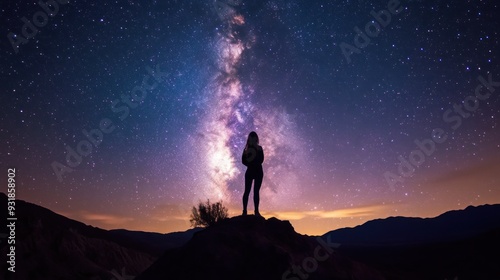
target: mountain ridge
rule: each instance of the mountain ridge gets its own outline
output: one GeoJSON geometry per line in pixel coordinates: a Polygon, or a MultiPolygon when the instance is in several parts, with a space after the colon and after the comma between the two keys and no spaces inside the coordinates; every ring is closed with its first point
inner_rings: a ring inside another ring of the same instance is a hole
{"type": "MultiPolygon", "coordinates": [[[[191,238],[192,234],[201,229],[193,229],[183,232],[168,234],[129,231],[123,230],[104,230],[66,217],[51,210],[26,201],[16,199],[16,268],[15,279],[80,279],[107,280],[114,279],[115,273],[122,272],[128,275],[136,275],[143,271],[167,249],[179,246],[191,238]]],[[[0,254],[6,255],[9,246],[5,240],[0,240],[0,254]]],[[[6,262],[1,262],[0,267],[4,271],[5,279],[10,279],[11,275],[7,273],[6,262]]],[[[7,205],[7,197],[5,193],[0,193],[0,205],[7,205]]],[[[0,217],[5,221],[7,217],[7,211],[1,211],[0,217]]],[[[7,236],[6,228],[1,228],[0,232],[7,236]]]]}
{"type": "MultiPolygon", "coordinates": [[[[16,228],[17,254],[17,266],[24,269],[16,275],[16,279],[76,279],[109,280],[115,278],[118,270],[127,275],[137,275],[139,279],[162,279],[156,276],[173,276],[184,279],[197,279],[210,275],[219,279],[303,279],[306,274],[309,280],[320,279],[453,279],[457,274],[460,279],[500,279],[500,271],[495,264],[500,262],[500,258],[487,257],[500,250],[500,204],[489,204],[448,211],[435,217],[425,218],[398,216],[372,220],[356,227],[333,230],[321,236],[310,236],[297,233],[290,222],[272,218],[266,219],[253,216],[236,216],[207,228],[164,234],[121,229],[105,230],[73,220],[38,205],[16,199],[16,215],[22,223],[16,228]],[[339,243],[339,248],[330,246],[339,243]]],[[[0,254],[7,254],[7,243],[0,243],[0,254]]],[[[0,201],[6,204],[7,196],[0,192],[0,201]]],[[[2,218],[6,220],[6,212],[2,210],[2,218]]],[[[3,262],[0,267],[6,271],[3,262]]]]}
{"type": "Polygon", "coordinates": [[[500,204],[486,204],[477,206],[468,206],[464,209],[448,211],[434,217],[425,218],[396,216],[387,218],[370,220],[360,225],[354,227],[338,229],[326,233],[322,236],[329,236],[341,243],[346,244],[368,245],[406,244],[413,244],[449,241],[462,239],[495,229],[500,227],[500,204]]]}

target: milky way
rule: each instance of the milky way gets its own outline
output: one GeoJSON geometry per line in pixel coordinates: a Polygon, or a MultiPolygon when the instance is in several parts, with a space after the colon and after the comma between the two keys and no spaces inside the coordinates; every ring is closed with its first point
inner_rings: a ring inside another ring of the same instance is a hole
{"type": "Polygon", "coordinates": [[[260,211],[264,216],[290,220],[299,233],[321,234],[338,227],[354,226],[369,220],[391,216],[434,216],[449,210],[475,205],[500,203],[500,129],[500,88],[496,87],[500,77],[499,3],[492,1],[399,1],[398,12],[378,22],[391,1],[249,0],[166,0],[162,1],[73,1],[64,6],[32,37],[22,41],[24,18],[31,21],[43,8],[35,1],[4,1],[0,10],[0,67],[2,108],[0,116],[0,165],[18,168],[18,197],[94,226],[165,232],[188,229],[190,209],[200,201],[222,199],[232,216],[241,213],[245,166],[241,162],[241,154],[250,130],[258,132],[265,155],[260,211]],[[116,127],[59,181],[51,165],[55,161],[64,164],[69,151],[64,147],[76,147],[87,138],[83,132],[98,128],[102,119],[110,119],[116,127]],[[391,188],[383,174],[391,172],[398,176],[402,158],[423,153],[416,144],[430,138],[434,128],[442,128],[447,134],[447,141],[435,145],[433,153],[420,160],[411,175],[399,177],[391,188]],[[125,119],[113,111],[113,102],[130,95],[149,72],[158,67],[162,78],[143,100],[126,100],[134,103],[125,119]],[[477,104],[474,98],[480,76],[496,82],[483,88],[477,104]],[[342,48],[347,44],[356,47],[348,62],[342,48]],[[11,38],[19,38],[20,48],[12,48],[11,38]]]}
{"type": "Polygon", "coordinates": [[[299,195],[298,180],[297,176],[301,161],[301,140],[296,130],[296,126],[291,116],[287,114],[283,108],[256,103],[252,97],[254,91],[251,84],[244,84],[240,81],[238,70],[243,61],[243,55],[258,39],[252,32],[252,28],[245,23],[245,18],[235,9],[226,10],[223,18],[223,27],[216,35],[214,46],[214,59],[217,66],[216,71],[204,93],[209,110],[200,122],[197,137],[193,143],[195,148],[201,149],[201,165],[197,166],[207,178],[201,181],[196,198],[201,199],[207,198],[220,199],[233,205],[240,203],[243,187],[243,176],[244,168],[241,163],[241,155],[248,133],[254,129],[261,137],[261,144],[264,148],[265,154],[264,170],[265,174],[264,187],[262,191],[263,201],[268,201],[275,207],[283,206],[280,202],[286,203],[290,198],[299,195]]]}

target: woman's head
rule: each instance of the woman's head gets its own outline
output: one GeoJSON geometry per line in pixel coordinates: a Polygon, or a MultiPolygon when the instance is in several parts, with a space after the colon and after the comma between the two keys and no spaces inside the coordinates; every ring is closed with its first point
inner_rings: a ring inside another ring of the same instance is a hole
{"type": "Polygon", "coordinates": [[[254,131],[253,131],[249,133],[247,140],[247,145],[258,145],[259,143],[259,138],[256,132],[254,131]]]}

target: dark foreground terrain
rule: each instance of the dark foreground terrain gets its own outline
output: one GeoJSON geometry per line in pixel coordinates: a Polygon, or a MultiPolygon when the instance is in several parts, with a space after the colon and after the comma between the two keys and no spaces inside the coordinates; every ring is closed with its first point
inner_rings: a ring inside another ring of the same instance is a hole
{"type": "MultiPolygon", "coordinates": [[[[308,279],[440,279],[500,279],[500,205],[486,205],[448,212],[434,218],[416,218],[394,217],[370,221],[360,226],[332,231],[320,237],[297,234],[290,223],[273,218],[268,219],[252,216],[230,218],[206,229],[194,229],[184,232],[165,234],[120,230],[103,230],[67,218],[42,207],[20,200],[16,200],[16,274],[6,272],[7,264],[4,260],[0,264],[2,271],[1,279],[91,279],[95,280],[166,279],[287,279],[291,280],[308,279]]],[[[6,232],[4,227],[1,232],[0,254],[5,257],[9,248],[5,238],[6,232]]],[[[0,205],[6,205],[7,197],[0,192],[0,205]]],[[[3,210],[1,219],[6,220],[6,212],[3,210]]]]}

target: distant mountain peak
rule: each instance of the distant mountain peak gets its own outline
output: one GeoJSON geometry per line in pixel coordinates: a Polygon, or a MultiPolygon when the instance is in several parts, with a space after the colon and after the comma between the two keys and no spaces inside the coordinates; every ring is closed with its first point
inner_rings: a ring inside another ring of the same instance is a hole
{"type": "Polygon", "coordinates": [[[435,243],[452,241],[471,237],[500,227],[500,204],[488,205],[469,206],[461,210],[452,210],[431,218],[407,217],[398,216],[372,220],[352,228],[344,228],[331,231],[323,236],[329,236],[341,243],[355,245],[392,245],[435,243]]]}

